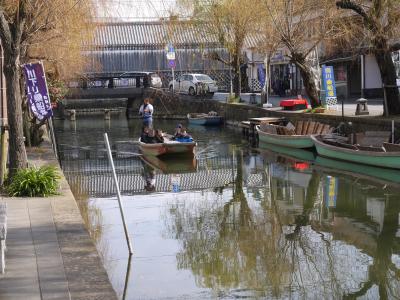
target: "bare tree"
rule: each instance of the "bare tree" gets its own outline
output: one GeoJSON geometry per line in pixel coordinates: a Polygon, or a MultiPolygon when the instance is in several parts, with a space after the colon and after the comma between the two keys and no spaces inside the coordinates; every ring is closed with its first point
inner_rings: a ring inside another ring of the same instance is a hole
{"type": "Polygon", "coordinates": [[[396,82],[396,72],[391,53],[392,51],[400,49],[400,43],[396,42],[400,36],[400,27],[399,23],[400,13],[400,2],[397,0],[372,0],[368,1],[358,0],[342,0],[336,2],[337,7],[351,11],[355,14],[353,18],[349,18],[343,24],[348,28],[348,41],[361,40],[361,44],[362,48],[366,49],[375,56],[379,67],[383,84],[386,86],[388,111],[390,115],[400,114],[400,103],[399,92],[396,82]]]}
{"type": "Polygon", "coordinates": [[[232,68],[234,73],[233,80],[233,89],[236,97],[239,97],[241,89],[241,78],[240,67],[243,62],[243,50],[246,39],[250,34],[254,34],[255,24],[259,22],[260,10],[255,7],[259,5],[258,1],[236,0],[181,0],[181,3],[191,8],[193,15],[193,20],[206,29],[210,37],[220,42],[229,52],[229,57],[222,57],[218,52],[212,52],[208,54],[209,58],[219,61],[232,68]]]}
{"type": "MultiPolygon", "coordinates": [[[[31,58],[52,61],[55,67],[56,56],[60,62],[66,53],[77,54],[70,46],[78,41],[72,38],[73,32],[77,38],[79,32],[75,29],[77,25],[87,23],[91,5],[91,1],[64,0],[44,1],[37,0],[33,1],[21,0],[1,0],[0,5],[0,38],[2,42],[5,60],[4,73],[6,81],[9,133],[9,155],[10,161],[9,176],[13,176],[17,170],[27,167],[27,159],[24,141],[22,110],[21,79],[21,64],[29,62],[31,58]],[[84,11],[85,13],[76,13],[84,11]]],[[[74,60],[78,61],[80,55],[76,55],[74,60]]],[[[79,36],[84,37],[82,29],[79,36]]]]}
{"type": "Polygon", "coordinates": [[[335,32],[334,28],[332,3],[328,0],[323,0],[319,1],[313,0],[290,0],[277,2],[272,0],[261,0],[265,6],[268,13],[266,28],[272,27],[275,35],[279,38],[283,46],[287,48],[291,62],[295,64],[300,72],[306,92],[310,99],[312,107],[319,106],[319,93],[318,80],[316,80],[316,74],[313,70],[313,64],[309,56],[320,47],[324,40],[330,39],[335,32]]]}

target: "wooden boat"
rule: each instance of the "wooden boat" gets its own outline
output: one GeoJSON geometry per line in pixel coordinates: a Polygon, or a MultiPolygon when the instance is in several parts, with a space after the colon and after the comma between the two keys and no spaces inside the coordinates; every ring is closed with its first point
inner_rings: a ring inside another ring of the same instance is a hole
{"type": "Polygon", "coordinates": [[[348,144],[342,141],[332,140],[320,135],[310,137],[312,138],[317,151],[318,155],[325,157],[362,164],[394,169],[400,169],[400,145],[395,144],[383,143],[381,147],[371,146],[364,146],[348,144]]]}
{"type": "Polygon", "coordinates": [[[222,116],[219,116],[211,112],[207,114],[203,113],[192,113],[187,115],[188,120],[189,124],[196,125],[215,126],[219,125],[221,124],[223,120],[222,116]]]}
{"type": "Polygon", "coordinates": [[[173,155],[179,154],[180,155],[186,154],[187,155],[193,155],[196,144],[196,142],[181,142],[175,141],[165,137],[164,143],[158,143],[150,144],[141,142],[141,140],[139,137],[139,147],[141,151],[144,155],[152,156],[173,155]]]}
{"type": "Polygon", "coordinates": [[[328,124],[323,124],[318,122],[302,121],[298,121],[294,127],[290,122],[285,126],[269,124],[265,124],[261,123],[260,125],[256,126],[256,128],[260,142],[268,144],[272,144],[287,147],[301,149],[314,147],[314,144],[311,138],[311,134],[324,134],[333,130],[328,124]]]}
{"type": "Polygon", "coordinates": [[[143,155],[141,158],[145,163],[153,168],[160,170],[162,173],[167,174],[173,173],[174,174],[178,173],[182,173],[197,172],[197,161],[194,156],[185,156],[177,158],[175,157],[167,157],[160,159],[159,157],[143,155]]]}

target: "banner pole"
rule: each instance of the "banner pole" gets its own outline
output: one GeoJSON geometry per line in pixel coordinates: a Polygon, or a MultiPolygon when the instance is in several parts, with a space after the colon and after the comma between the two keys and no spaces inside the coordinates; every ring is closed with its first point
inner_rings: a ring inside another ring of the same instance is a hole
{"type": "MultiPolygon", "coordinates": [[[[47,119],[48,123],[48,124],[50,135],[51,141],[52,139],[53,150],[57,160],[58,160],[58,155],[56,142],[54,130],[53,121],[53,116],[51,115],[52,116],[47,119]]],[[[46,91],[49,98],[50,109],[52,110],[51,105],[51,101],[49,92],[48,88],[47,79],[45,73],[45,69],[42,61],[39,61],[39,62],[42,67],[43,73],[43,77],[45,84],[46,91]]]]}

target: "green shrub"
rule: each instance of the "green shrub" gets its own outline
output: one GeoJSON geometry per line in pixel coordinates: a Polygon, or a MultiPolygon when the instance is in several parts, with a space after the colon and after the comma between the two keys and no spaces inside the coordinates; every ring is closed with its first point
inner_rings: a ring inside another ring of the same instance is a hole
{"type": "Polygon", "coordinates": [[[9,195],[15,197],[25,197],[23,196],[34,197],[38,196],[41,197],[45,197],[51,195],[57,194],[57,190],[59,185],[57,181],[61,178],[57,172],[57,169],[53,166],[45,166],[40,168],[32,167],[25,169],[19,170],[16,174],[11,180],[9,184],[6,189],[9,195]]]}
{"type": "Polygon", "coordinates": [[[233,94],[229,94],[228,98],[227,96],[228,103],[239,103],[241,99],[239,98],[241,97],[235,97],[235,95],[233,94]]]}

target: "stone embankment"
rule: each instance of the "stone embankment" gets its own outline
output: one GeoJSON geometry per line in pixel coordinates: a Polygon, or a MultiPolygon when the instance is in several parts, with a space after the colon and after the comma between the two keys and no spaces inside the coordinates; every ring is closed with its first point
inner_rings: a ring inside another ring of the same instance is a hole
{"type": "MultiPolygon", "coordinates": [[[[8,230],[5,274],[0,275],[0,298],[13,300],[58,299],[80,299],[84,300],[117,299],[116,294],[111,285],[95,246],[85,227],[75,199],[65,178],[62,175],[60,195],[44,198],[11,198],[3,195],[0,200],[7,203],[8,217],[8,230]]],[[[42,147],[29,149],[28,154],[29,162],[35,166],[52,165],[59,166],[49,142],[45,142],[42,147]]],[[[63,171],[59,170],[61,176],[63,171]]]]}

